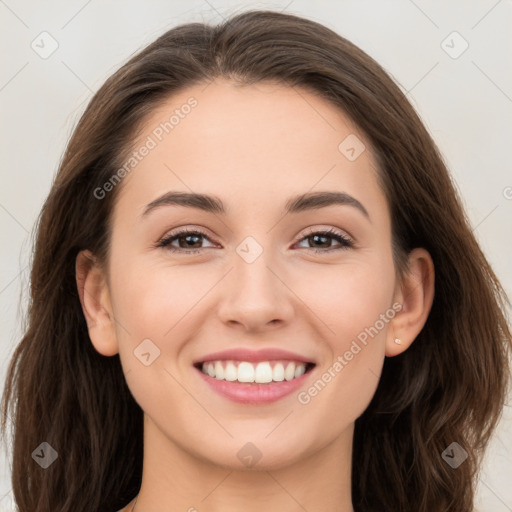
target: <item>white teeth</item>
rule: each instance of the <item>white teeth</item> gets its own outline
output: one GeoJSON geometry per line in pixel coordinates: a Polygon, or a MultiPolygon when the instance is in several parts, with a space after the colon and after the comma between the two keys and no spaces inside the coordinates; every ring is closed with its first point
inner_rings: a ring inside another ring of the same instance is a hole
{"type": "Polygon", "coordinates": [[[241,362],[238,366],[238,382],[254,382],[255,372],[253,365],[247,362],[241,362]]]}
{"type": "Polygon", "coordinates": [[[272,374],[272,380],[279,382],[283,381],[285,376],[284,367],[282,363],[278,363],[274,366],[272,374]]]}
{"type": "Polygon", "coordinates": [[[298,365],[295,369],[294,377],[297,378],[304,374],[305,372],[305,366],[303,365],[298,365]]]}
{"type": "Polygon", "coordinates": [[[225,373],[224,374],[224,369],[221,362],[219,361],[218,360],[215,364],[215,377],[219,379],[224,379],[225,373]]]}
{"type": "Polygon", "coordinates": [[[284,380],[290,381],[303,375],[306,370],[306,364],[297,362],[275,362],[273,366],[267,361],[256,363],[241,361],[236,364],[232,361],[212,361],[203,363],[202,368],[202,372],[210,376],[219,380],[234,381],[245,383],[257,383],[261,384],[273,382],[281,382],[284,380]]]}
{"type": "Polygon", "coordinates": [[[285,379],[288,381],[292,380],[294,378],[295,374],[295,364],[290,362],[287,366],[285,370],[285,379]]]}
{"type": "Polygon", "coordinates": [[[273,374],[272,369],[269,362],[260,362],[256,367],[254,379],[254,382],[259,383],[267,383],[272,381],[273,374]]]}
{"type": "MultiPolygon", "coordinates": [[[[237,380],[238,376],[237,368],[236,367],[232,362],[228,362],[225,370],[224,377],[226,381],[233,381],[237,380]]],[[[204,370],[204,364],[203,366],[203,372],[204,370]]]]}

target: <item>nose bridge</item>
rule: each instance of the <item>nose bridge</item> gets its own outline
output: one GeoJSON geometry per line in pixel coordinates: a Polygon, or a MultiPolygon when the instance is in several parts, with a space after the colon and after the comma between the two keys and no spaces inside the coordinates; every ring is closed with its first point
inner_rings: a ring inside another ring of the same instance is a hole
{"type": "Polygon", "coordinates": [[[272,249],[265,249],[251,237],[247,237],[236,249],[233,261],[233,267],[228,280],[219,309],[219,313],[223,321],[235,321],[252,328],[265,325],[274,320],[288,320],[292,310],[292,306],[290,302],[290,294],[286,287],[277,276],[280,273],[273,268],[277,267],[276,258],[272,257],[272,249]]]}
{"type": "Polygon", "coordinates": [[[240,256],[235,259],[235,277],[238,282],[237,287],[239,291],[249,295],[259,295],[269,297],[274,295],[276,284],[276,276],[270,270],[272,263],[270,255],[271,250],[268,249],[255,258],[254,261],[249,261],[240,256]]]}

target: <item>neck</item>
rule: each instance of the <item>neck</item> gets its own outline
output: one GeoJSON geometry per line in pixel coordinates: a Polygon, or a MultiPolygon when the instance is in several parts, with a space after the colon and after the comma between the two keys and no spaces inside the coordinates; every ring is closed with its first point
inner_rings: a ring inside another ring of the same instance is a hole
{"type": "Polygon", "coordinates": [[[277,468],[258,464],[258,469],[253,468],[241,471],[238,467],[225,467],[217,466],[184,450],[167,438],[152,421],[145,417],[143,474],[141,487],[134,512],[154,512],[162,510],[196,512],[221,512],[227,509],[248,512],[260,512],[263,503],[267,512],[287,511],[294,512],[325,510],[340,512],[353,512],[351,497],[351,466],[353,431],[353,424],[330,444],[286,466],[277,468]]]}

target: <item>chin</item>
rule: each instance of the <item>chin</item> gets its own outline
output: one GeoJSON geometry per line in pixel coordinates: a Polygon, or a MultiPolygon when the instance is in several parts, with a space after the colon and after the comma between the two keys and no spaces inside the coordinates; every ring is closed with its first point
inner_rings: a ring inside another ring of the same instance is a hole
{"type": "Polygon", "coordinates": [[[250,435],[245,435],[242,442],[241,438],[230,439],[228,443],[224,442],[215,447],[210,446],[210,452],[207,454],[202,453],[201,458],[210,464],[216,466],[232,471],[275,471],[293,465],[310,454],[306,452],[303,442],[296,445],[283,445],[282,439],[266,440],[256,436],[252,442],[250,435]]]}

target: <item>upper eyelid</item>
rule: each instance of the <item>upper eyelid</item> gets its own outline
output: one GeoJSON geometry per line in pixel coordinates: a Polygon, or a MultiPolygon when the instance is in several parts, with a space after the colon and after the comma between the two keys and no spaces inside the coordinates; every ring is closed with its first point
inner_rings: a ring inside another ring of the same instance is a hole
{"type": "Polygon", "coordinates": [[[347,231],[332,227],[326,228],[318,228],[314,227],[312,228],[305,228],[309,231],[300,235],[297,239],[297,242],[308,236],[312,234],[321,233],[331,236],[337,235],[350,240],[350,241],[354,242],[355,240],[347,231]]]}
{"type": "Polygon", "coordinates": [[[179,228],[177,231],[166,234],[160,240],[165,240],[189,234],[196,234],[208,239],[213,242],[214,241],[208,233],[202,229],[198,228],[179,228]]]}

